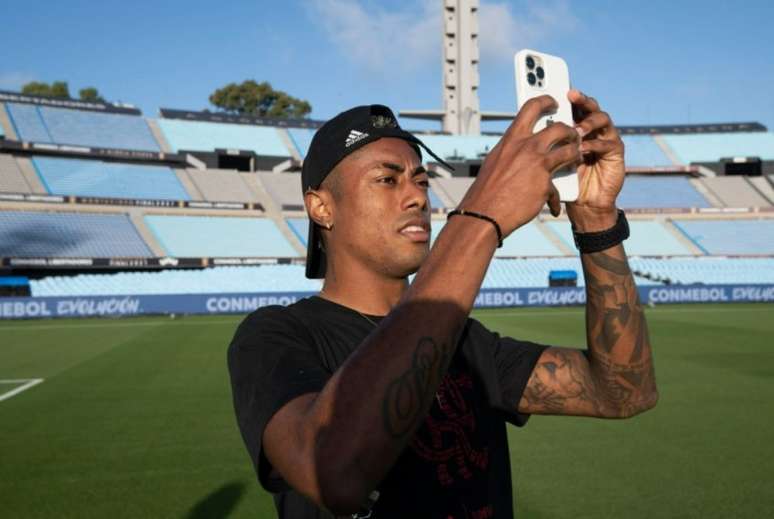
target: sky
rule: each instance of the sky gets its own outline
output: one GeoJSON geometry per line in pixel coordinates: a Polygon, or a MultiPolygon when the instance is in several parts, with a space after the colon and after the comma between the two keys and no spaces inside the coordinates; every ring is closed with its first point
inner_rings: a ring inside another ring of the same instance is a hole
{"type": "MultiPolygon", "coordinates": [[[[248,79],[265,81],[313,104],[312,119],[326,119],[357,104],[381,103],[397,109],[441,109],[441,0],[302,0],[268,1],[86,0],[24,2],[0,0],[0,90],[19,90],[26,81],[68,81],[72,95],[85,86],[95,86],[107,100],[134,104],[147,116],[156,116],[160,107],[196,110],[211,108],[207,98],[219,86],[248,79]]],[[[774,1],[616,0],[536,0],[480,1],[480,104],[483,111],[515,111],[513,53],[525,47],[561,56],[569,63],[572,85],[597,98],[618,125],[758,121],[774,130],[774,1]]],[[[405,120],[405,128],[440,129],[439,123],[405,120]]],[[[484,123],[483,130],[500,130],[504,123],[484,123]]]]}

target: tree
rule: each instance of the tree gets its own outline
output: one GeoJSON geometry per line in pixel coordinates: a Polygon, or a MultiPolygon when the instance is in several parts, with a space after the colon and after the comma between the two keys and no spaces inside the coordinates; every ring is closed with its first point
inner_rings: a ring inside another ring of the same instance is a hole
{"type": "Polygon", "coordinates": [[[81,101],[98,102],[105,102],[104,98],[101,97],[97,89],[93,87],[86,87],[79,90],[79,96],[81,101]]]}
{"type": "Polygon", "coordinates": [[[273,89],[268,82],[258,83],[254,80],[245,80],[241,84],[231,83],[218,89],[209,96],[209,101],[215,106],[228,113],[283,118],[300,118],[309,114],[313,108],[307,101],[293,97],[283,91],[273,89]]]}
{"type": "MultiPolygon", "coordinates": [[[[60,81],[56,81],[50,84],[43,82],[32,81],[22,86],[22,93],[24,94],[62,98],[71,99],[67,82],[60,81]]],[[[93,87],[85,87],[79,91],[80,100],[94,102],[106,102],[99,94],[98,90],[93,87]]]]}
{"type": "Polygon", "coordinates": [[[66,82],[56,81],[51,84],[43,82],[37,82],[33,81],[23,85],[22,90],[23,95],[24,94],[45,96],[63,98],[70,98],[68,85],[66,82]]]}

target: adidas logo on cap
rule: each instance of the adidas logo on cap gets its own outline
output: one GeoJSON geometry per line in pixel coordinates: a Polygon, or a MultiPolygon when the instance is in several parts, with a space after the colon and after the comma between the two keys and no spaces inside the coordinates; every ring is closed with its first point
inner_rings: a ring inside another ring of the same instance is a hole
{"type": "Polygon", "coordinates": [[[351,130],[345,142],[345,147],[348,147],[357,142],[369,136],[369,133],[360,132],[356,130],[351,130]]]}

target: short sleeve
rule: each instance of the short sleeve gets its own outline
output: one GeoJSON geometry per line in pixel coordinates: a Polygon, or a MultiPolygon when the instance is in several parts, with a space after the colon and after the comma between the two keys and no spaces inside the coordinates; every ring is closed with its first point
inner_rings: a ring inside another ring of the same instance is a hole
{"type": "Polygon", "coordinates": [[[321,364],[313,342],[301,324],[284,307],[272,306],[259,309],[251,314],[240,324],[228,349],[227,359],[232,389],[233,403],[239,428],[261,484],[270,492],[284,491],[288,486],[281,479],[271,478],[272,467],[262,451],[262,439],[265,428],[271,417],[288,402],[301,395],[322,390],[330,375],[321,364]]]}
{"type": "Polygon", "coordinates": [[[530,416],[517,411],[520,400],[540,356],[549,346],[502,336],[489,330],[475,319],[469,319],[466,328],[467,337],[465,353],[475,366],[485,387],[490,404],[495,409],[503,413],[506,420],[517,426],[523,426],[530,416]]]}

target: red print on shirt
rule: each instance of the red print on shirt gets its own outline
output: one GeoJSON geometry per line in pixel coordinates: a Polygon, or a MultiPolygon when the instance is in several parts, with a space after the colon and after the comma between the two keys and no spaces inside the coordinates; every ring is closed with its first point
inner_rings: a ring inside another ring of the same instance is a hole
{"type": "Polygon", "coordinates": [[[485,470],[488,465],[488,450],[486,446],[475,445],[476,420],[470,404],[473,399],[473,380],[467,372],[455,375],[447,374],[443,378],[436,395],[436,400],[425,420],[424,426],[419,430],[410,443],[412,450],[420,457],[435,464],[439,483],[443,486],[451,486],[457,477],[468,480],[473,476],[475,470],[485,470]]]}

